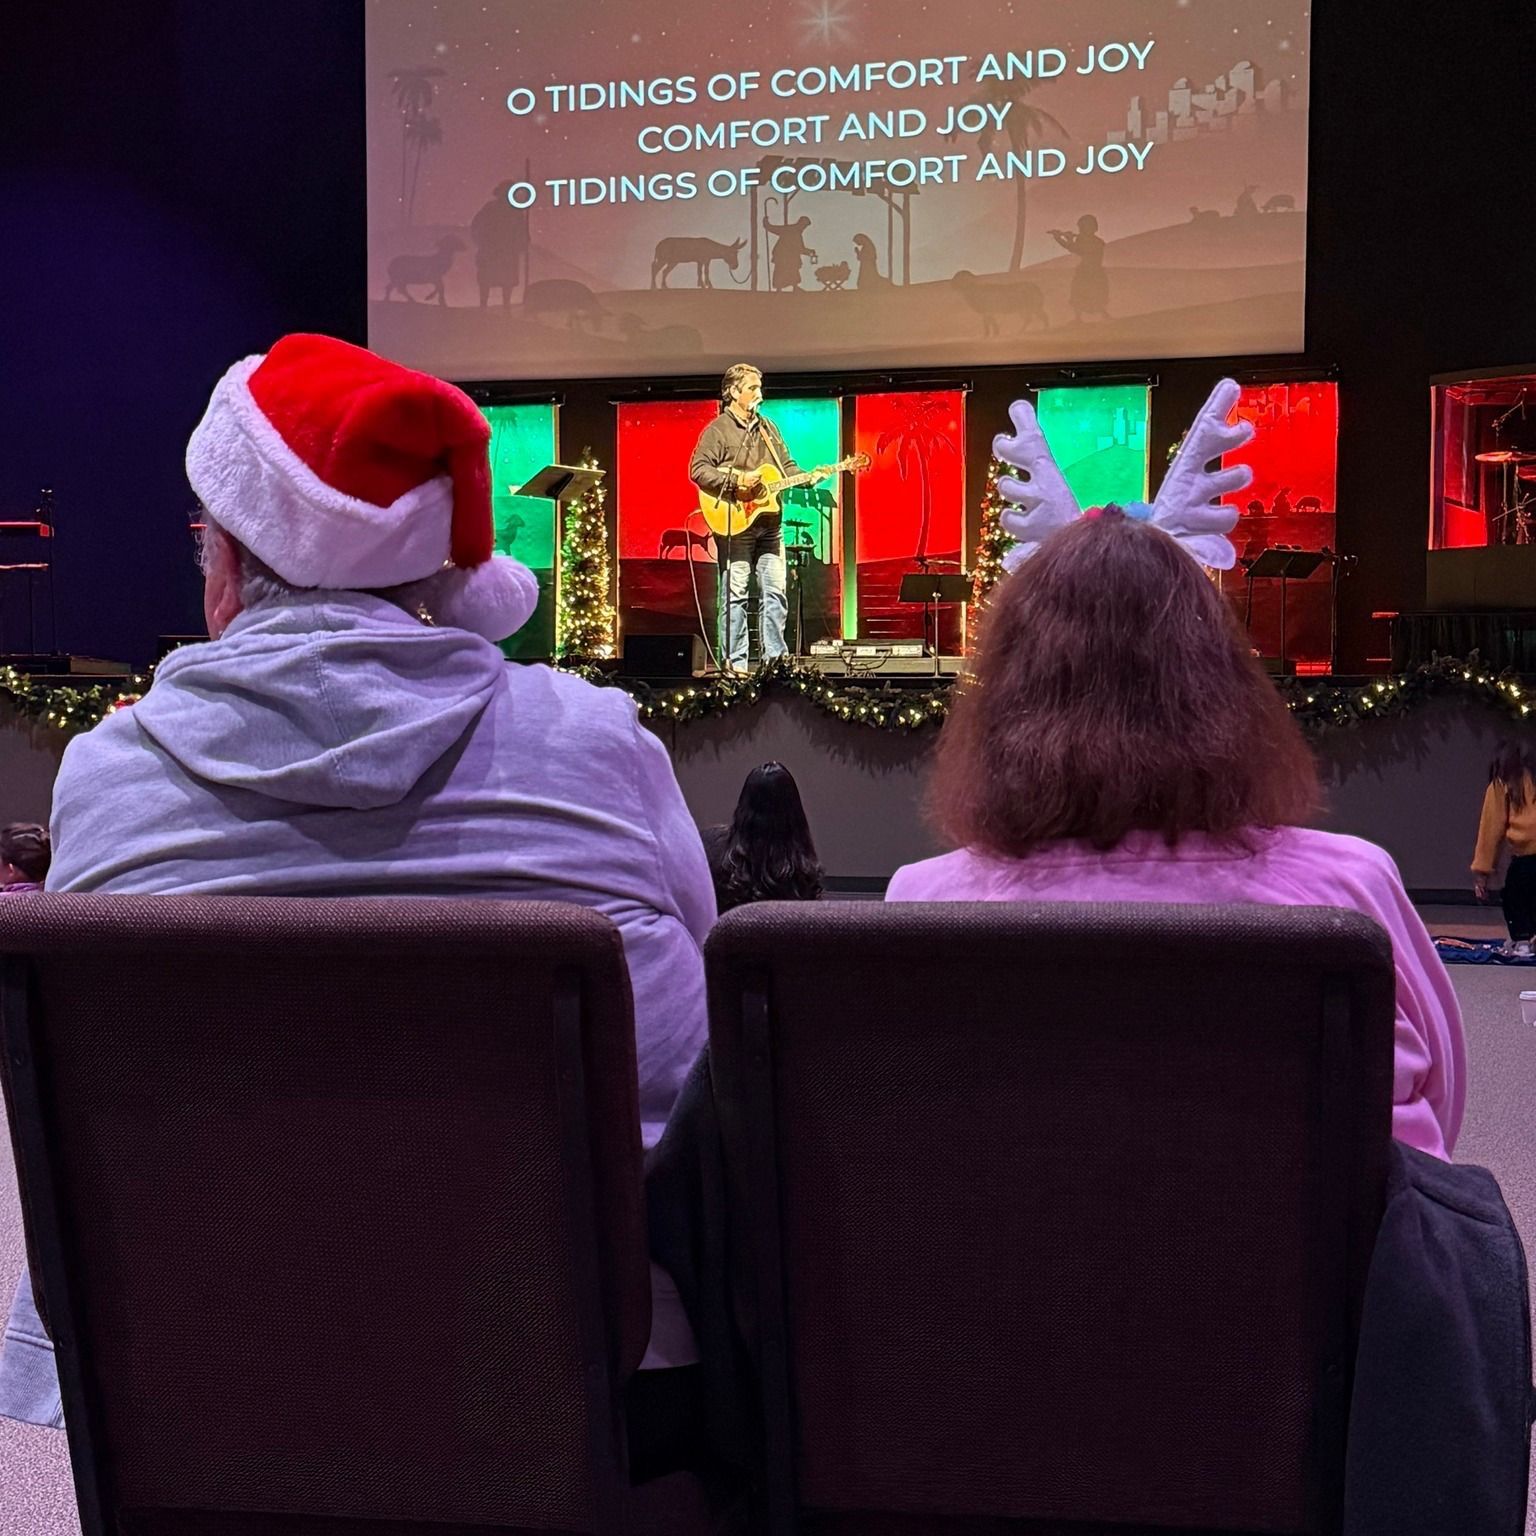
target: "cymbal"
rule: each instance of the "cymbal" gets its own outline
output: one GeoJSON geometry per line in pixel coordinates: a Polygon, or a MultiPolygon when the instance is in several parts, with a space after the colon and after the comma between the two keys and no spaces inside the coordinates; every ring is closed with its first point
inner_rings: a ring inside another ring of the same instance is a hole
{"type": "Polygon", "coordinates": [[[1515,463],[1516,464],[1536,462],[1536,452],[1513,450],[1493,450],[1479,453],[1474,456],[1475,460],[1482,463],[1501,464],[1515,463]]]}
{"type": "Polygon", "coordinates": [[[811,525],[807,522],[801,520],[785,519],[784,526],[797,529],[806,529],[811,525]]]}
{"type": "Polygon", "coordinates": [[[1536,464],[1516,470],[1516,478],[1522,481],[1532,482],[1536,482],[1536,464]]]}

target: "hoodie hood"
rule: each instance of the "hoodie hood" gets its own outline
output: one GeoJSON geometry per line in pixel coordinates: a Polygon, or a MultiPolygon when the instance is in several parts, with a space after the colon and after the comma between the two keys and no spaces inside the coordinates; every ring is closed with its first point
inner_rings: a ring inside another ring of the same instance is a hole
{"type": "Polygon", "coordinates": [[[462,629],[427,626],[385,599],[354,592],[307,593],[240,613],[219,640],[176,650],[160,664],[153,687],[130,711],[136,725],[194,778],[304,806],[371,810],[400,802],[473,725],[505,678],[507,663],[496,646],[462,629]]]}

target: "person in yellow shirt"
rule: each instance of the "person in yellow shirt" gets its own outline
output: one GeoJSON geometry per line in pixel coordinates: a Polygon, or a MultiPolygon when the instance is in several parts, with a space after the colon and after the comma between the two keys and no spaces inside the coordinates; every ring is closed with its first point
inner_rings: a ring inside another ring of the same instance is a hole
{"type": "Polygon", "coordinates": [[[1488,899],[1489,883],[1506,844],[1511,856],[1501,895],[1503,913],[1509,933],[1508,952],[1525,959],[1533,956],[1532,940],[1536,935],[1536,743],[1505,741],[1491,763],[1471,869],[1475,894],[1479,901],[1488,899]]]}

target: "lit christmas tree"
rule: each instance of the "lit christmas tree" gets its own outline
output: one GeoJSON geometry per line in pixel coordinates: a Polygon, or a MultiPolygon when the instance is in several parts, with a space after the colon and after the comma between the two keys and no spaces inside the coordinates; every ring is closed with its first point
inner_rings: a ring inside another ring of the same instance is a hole
{"type": "Polygon", "coordinates": [[[1006,467],[994,456],[989,462],[981,509],[981,525],[973,562],[973,587],[972,608],[973,616],[979,614],[992,587],[1003,574],[1003,558],[1016,542],[1002,527],[1000,518],[1007,504],[1000,495],[997,482],[1006,467]]]}
{"type": "MultiPolygon", "coordinates": [[[[576,501],[563,503],[559,569],[559,603],[557,619],[556,655],[562,661],[588,661],[612,657],[615,649],[615,614],[610,601],[609,554],[605,512],[606,491],[600,482],[576,501]]],[[[599,467],[590,449],[585,450],[580,462],[583,468],[599,467]]]]}

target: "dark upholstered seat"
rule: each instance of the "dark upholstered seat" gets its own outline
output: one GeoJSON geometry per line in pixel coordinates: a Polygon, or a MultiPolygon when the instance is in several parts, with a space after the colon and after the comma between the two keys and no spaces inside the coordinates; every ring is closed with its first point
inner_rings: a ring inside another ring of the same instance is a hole
{"type": "Polygon", "coordinates": [[[1338,1529],[1351,1372],[1362,1289],[1383,1200],[1392,1100],[1394,973],[1388,937],[1365,917],[1336,910],[1268,907],[848,903],[755,905],[727,914],[708,942],[712,1068],[730,1198],[751,1251],[751,1293],[740,1299],[762,1370],[772,1530],[890,1533],[1137,1530],[1330,1532],[1338,1529]]]}
{"type": "Polygon", "coordinates": [[[630,994],[619,937],[607,919],[575,907],[511,902],[36,896],[0,908],[0,992],[23,1191],[56,1342],[85,1536],[459,1536],[463,1533],[704,1529],[697,1488],[627,1485],[621,1389],[646,1348],[650,1308],[630,994]]]}

